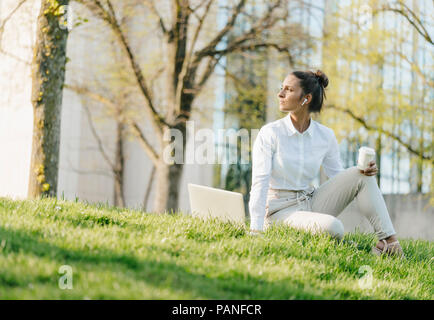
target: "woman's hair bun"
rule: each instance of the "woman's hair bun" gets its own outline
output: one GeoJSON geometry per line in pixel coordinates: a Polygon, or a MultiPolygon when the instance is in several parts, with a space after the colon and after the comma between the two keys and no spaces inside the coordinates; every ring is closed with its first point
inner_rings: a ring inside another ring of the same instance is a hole
{"type": "Polygon", "coordinates": [[[329,82],[328,78],[321,70],[317,70],[314,74],[317,78],[320,84],[323,88],[325,88],[327,87],[329,82]]]}

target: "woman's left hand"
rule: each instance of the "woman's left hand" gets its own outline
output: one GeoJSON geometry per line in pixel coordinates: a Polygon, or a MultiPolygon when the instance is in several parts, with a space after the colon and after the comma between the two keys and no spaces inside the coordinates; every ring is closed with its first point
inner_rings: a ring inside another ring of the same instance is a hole
{"type": "Polygon", "coordinates": [[[371,161],[369,164],[369,167],[365,170],[360,170],[361,173],[367,176],[375,176],[377,174],[378,170],[377,165],[376,167],[375,161],[371,161]]]}

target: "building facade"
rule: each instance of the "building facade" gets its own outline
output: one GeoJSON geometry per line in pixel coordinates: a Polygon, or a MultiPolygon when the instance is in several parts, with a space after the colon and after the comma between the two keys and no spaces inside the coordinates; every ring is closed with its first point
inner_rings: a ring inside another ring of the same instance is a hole
{"type": "MultiPolygon", "coordinates": [[[[1,33],[0,69],[2,75],[0,85],[2,93],[0,103],[0,144],[2,152],[0,166],[0,195],[16,198],[27,198],[27,193],[32,139],[33,111],[30,99],[31,89],[31,65],[37,18],[41,1],[29,0],[18,6],[15,0],[0,1],[0,25],[6,21],[1,33]]],[[[118,121],[104,103],[70,89],[64,89],[62,108],[60,156],[59,166],[58,196],[65,199],[107,203],[111,205],[115,204],[115,182],[110,162],[115,162],[118,121]]],[[[70,86],[85,88],[127,108],[129,113],[134,115],[147,138],[154,143],[152,127],[143,112],[143,98],[137,92],[125,57],[107,27],[76,2],[71,2],[68,9],[72,14],[73,25],[68,38],[67,49],[68,60],[65,83],[70,86]]],[[[153,165],[139,143],[129,131],[123,135],[124,174],[123,185],[126,206],[151,211],[155,195],[153,165]]],[[[123,28],[131,40],[131,46],[145,70],[154,65],[164,65],[163,48],[157,32],[158,23],[151,24],[152,19],[147,8],[137,6],[135,15],[129,17],[123,28]]],[[[220,77],[216,76],[208,80],[214,84],[204,89],[206,94],[197,98],[191,118],[196,130],[203,128],[214,128],[213,113],[218,106],[216,97],[222,89],[220,77]]],[[[194,164],[185,164],[179,195],[179,209],[189,212],[187,184],[191,182],[211,186],[213,177],[212,164],[194,164]]],[[[118,13],[128,15],[127,2],[116,2],[118,13]]],[[[157,5],[163,14],[170,14],[170,3],[162,1],[157,5]]],[[[156,90],[156,97],[160,106],[164,105],[164,90],[156,90]]],[[[199,39],[198,46],[203,45],[203,39],[199,39]]],[[[186,141],[188,149],[192,141],[186,141]]],[[[165,80],[160,79],[156,86],[165,80]]]]}

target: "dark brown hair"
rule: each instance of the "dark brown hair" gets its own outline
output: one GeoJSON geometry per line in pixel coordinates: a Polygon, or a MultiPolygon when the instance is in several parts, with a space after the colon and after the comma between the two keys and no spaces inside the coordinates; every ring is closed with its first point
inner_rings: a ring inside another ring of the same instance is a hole
{"type": "Polygon", "coordinates": [[[328,78],[320,69],[315,72],[309,71],[295,71],[290,74],[295,75],[300,81],[300,85],[302,89],[302,95],[300,99],[303,95],[312,94],[312,99],[309,105],[309,112],[320,112],[323,105],[323,102],[326,97],[325,93],[325,89],[329,84],[328,78]]]}

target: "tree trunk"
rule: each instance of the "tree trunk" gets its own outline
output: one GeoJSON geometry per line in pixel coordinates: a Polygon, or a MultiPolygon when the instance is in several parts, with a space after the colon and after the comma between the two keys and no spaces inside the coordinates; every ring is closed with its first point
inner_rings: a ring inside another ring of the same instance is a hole
{"type": "Polygon", "coordinates": [[[424,123],[422,119],[422,126],[420,129],[420,134],[419,147],[421,151],[422,151],[417,163],[417,174],[418,172],[417,179],[417,191],[418,193],[422,193],[423,179],[423,159],[422,155],[424,154],[425,147],[424,149],[424,141],[423,137],[424,133],[424,123]]]}
{"type": "Polygon", "coordinates": [[[382,135],[380,132],[379,134],[376,141],[376,163],[378,170],[378,172],[376,176],[377,180],[378,187],[381,189],[381,165],[382,147],[382,135]]]}
{"type": "Polygon", "coordinates": [[[175,213],[179,209],[178,205],[180,184],[183,168],[183,164],[165,164],[162,160],[162,163],[157,167],[156,172],[157,179],[156,180],[156,195],[154,207],[155,212],[161,213],[169,211],[169,213],[175,213]]]}
{"type": "Polygon", "coordinates": [[[32,66],[32,101],[34,112],[34,122],[31,161],[29,181],[28,196],[33,198],[45,195],[56,197],[57,192],[58,167],[59,157],[60,129],[62,94],[65,73],[66,51],[68,32],[67,27],[60,27],[60,16],[58,5],[68,5],[68,0],[49,1],[43,0],[41,4],[41,8],[37,23],[37,33],[32,66]]]}
{"type": "MultiPolygon", "coordinates": [[[[161,212],[169,211],[169,213],[174,213],[179,209],[178,205],[180,185],[183,169],[184,168],[183,163],[176,163],[174,160],[173,163],[167,163],[163,156],[161,157],[157,166],[156,167],[156,194],[154,207],[154,211],[162,213],[161,212]]],[[[176,152],[180,152],[182,150],[183,159],[185,159],[186,143],[186,122],[179,122],[173,129],[177,129],[181,131],[182,135],[182,139],[176,139],[172,142],[164,141],[161,153],[163,155],[164,150],[169,147],[172,151],[172,159],[176,159],[176,152]]]]}
{"type": "Polygon", "coordinates": [[[115,176],[115,194],[114,199],[115,197],[114,205],[118,207],[125,207],[125,201],[123,189],[123,172],[115,176]]]}
{"type": "Polygon", "coordinates": [[[124,130],[124,126],[121,122],[117,123],[116,147],[115,171],[115,206],[125,207],[124,184],[124,155],[123,144],[124,130]]]}

